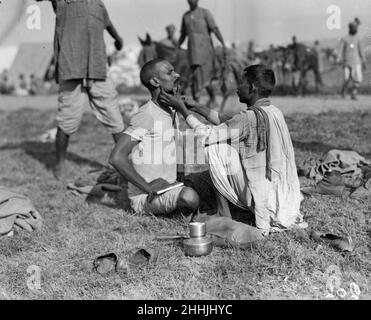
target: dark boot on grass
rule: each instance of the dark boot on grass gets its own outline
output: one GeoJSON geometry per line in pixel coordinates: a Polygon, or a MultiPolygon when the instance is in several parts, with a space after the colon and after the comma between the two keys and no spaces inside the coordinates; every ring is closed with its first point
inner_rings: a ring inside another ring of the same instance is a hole
{"type": "Polygon", "coordinates": [[[354,249],[354,245],[351,237],[342,237],[337,235],[324,233],[320,233],[315,231],[311,231],[310,238],[316,241],[328,244],[329,245],[340,251],[352,252],[354,249]]]}
{"type": "Polygon", "coordinates": [[[344,184],[340,173],[336,171],[329,171],[325,173],[324,177],[315,187],[303,188],[301,190],[303,194],[310,195],[314,194],[331,195],[341,197],[343,196],[346,190],[346,186],[344,184]]]}

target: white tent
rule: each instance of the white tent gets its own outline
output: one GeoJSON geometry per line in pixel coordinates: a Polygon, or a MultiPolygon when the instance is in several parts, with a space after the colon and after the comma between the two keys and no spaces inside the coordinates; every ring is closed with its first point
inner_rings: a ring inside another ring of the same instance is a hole
{"type": "Polygon", "coordinates": [[[9,71],[9,80],[14,83],[18,78],[20,74],[23,74],[29,77],[32,73],[36,78],[44,79],[49,69],[52,62],[53,56],[53,43],[22,43],[19,47],[19,49],[15,58],[9,71]]]}
{"type": "MultiPolygon", "coordinates": [[[[129,87],[134,87],[140,85],[140,80],[139,76],[140,70],[139,66],[137,62],[138,56],[141,49],[139,43],[134,45],[129,45],[125,46],[123,50],[116,56],[112,66],[110,67],[108,72],[109,76],[114,82],[117,85],[123,84],[129,87]]],[[[112,52],[114,51],[109,49],[108,52],[112,52]]]]}

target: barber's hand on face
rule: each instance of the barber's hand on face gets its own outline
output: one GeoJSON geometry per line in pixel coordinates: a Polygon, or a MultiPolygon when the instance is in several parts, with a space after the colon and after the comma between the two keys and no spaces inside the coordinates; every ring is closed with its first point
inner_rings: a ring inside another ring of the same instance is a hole
{"type": "Polygon", "coordinates": [[[160,95],[159,99],[160,103],[167,105],[167,106],[172,107],[178,110],[182,108],[184,105],[183,101],[181,99],[167,93],[163,90],[162,89],[160,95]]]}
{"type": "Polygon", "coordinates": [[[154,180],[149,183],[150,187],[150,191],[148,197],[148,201],[150,202],[154,201],[153,200],[156,196],[156,192],[171,186],[167,181],[161,178],[159,178],[154,180]]]}
{"type": "Polygon", "coordinates": [[[114,45],[116,49],[116,50],[121,51],[123,48],[123,39],[121,38],[119,38],[115,40],[114,45]]]}
{"type": "Polygon", "coordinates": [[[190,96],[181,96],[182,101],[183,101],[187,108],[191,110],[197,107],[197,102],[190,96]]]}

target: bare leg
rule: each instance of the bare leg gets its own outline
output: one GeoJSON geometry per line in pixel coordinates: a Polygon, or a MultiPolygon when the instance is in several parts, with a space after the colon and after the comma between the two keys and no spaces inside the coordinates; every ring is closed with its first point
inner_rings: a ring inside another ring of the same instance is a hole
{"type": "Polygon", "coordinates": [[[302,97],[304,97],[306,94],[307,81],[306,77],[306,73],[307,71],[305,69],[301,71],[299,83],[300,92],[302,97]]]}
{"type": "Polygon", "coordinates": [[[344,80],[343,85],[341,91],[341,95],[343,99],[345,99],[347,91],[348,86],[350,83],[352,79],[352,72],[351,68],[347,67],[345,67],[344,70],[344,80]]]}
{"type": "Polygon", "coordinates": [[[320,87],[324,86],[323,85],[322,82],[322,78],[320,72],[317,70],[313,69],[315,80],[315,90],[316,94],[318,94],[320,89],[320,87]]]}
{"type": "Polygon", "coordinates": [[[351,99],[353,100],[357,100],[358,88],[358,84],[355,82],[354,81],[351,95],[351,99]]]}
{"type": "Polygon", "coordinates": [[[349,84],[350,81],[348,80],[344,80],[344,81],[341,91],[341,95],[344,100],[346,96],[346,94],[347,88],[349,84]]]}
{"type": "Polygon", "coordinates": [[[64,167],[66,155],[67,150],[69,141],[69,135],[66,134],[58,127],[56,138],[55,149],[56,147],[56,164],[54,170],[54,174],[55,178],[59,180],[62,178],[64,171],[64,167]]]}
{"type": "Polygon", "coordinates": [[[297,96],[299,92],[300,87],[298,86],[301,84],[297,84],[297,81],[295,71],[292,75],[291,84],[292,82],[292,88],[295,96],[297,96]]]}

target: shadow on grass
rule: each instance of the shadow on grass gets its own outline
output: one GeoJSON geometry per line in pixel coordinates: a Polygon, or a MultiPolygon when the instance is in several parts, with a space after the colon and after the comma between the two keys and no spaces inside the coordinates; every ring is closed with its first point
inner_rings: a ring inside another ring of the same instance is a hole
{"type": "MultiPolygon", "coordinates": [[[[55,151],[54,143],[44,143],[36,141],[24,141],[20,143],[11,143],[0,146],[0,151],[13,150],[21,149],[25,151],[26,154],[32,157],[44,165],[47,170],[51,170],[55,164],[55,160],[54,149],[55,151]]],[[[105,166],[97,161],[88,159],[80,156],[73,153],[67,152],[67,160],[74,162],[79,165],[88,165],[94,168],[100,168],[105,166]]]]}
{"type": "Polygon", "coordinates": [[[128,197],[128,193],[126,188],[121,192],[107,192],[106,195],[99,196],[99,197],[91,195],[87,195],[85,200],[87,203],[96,204],[107,207],[113,209],[119,209],[127,211],[131,211],[130,201],[128,197]]]}

